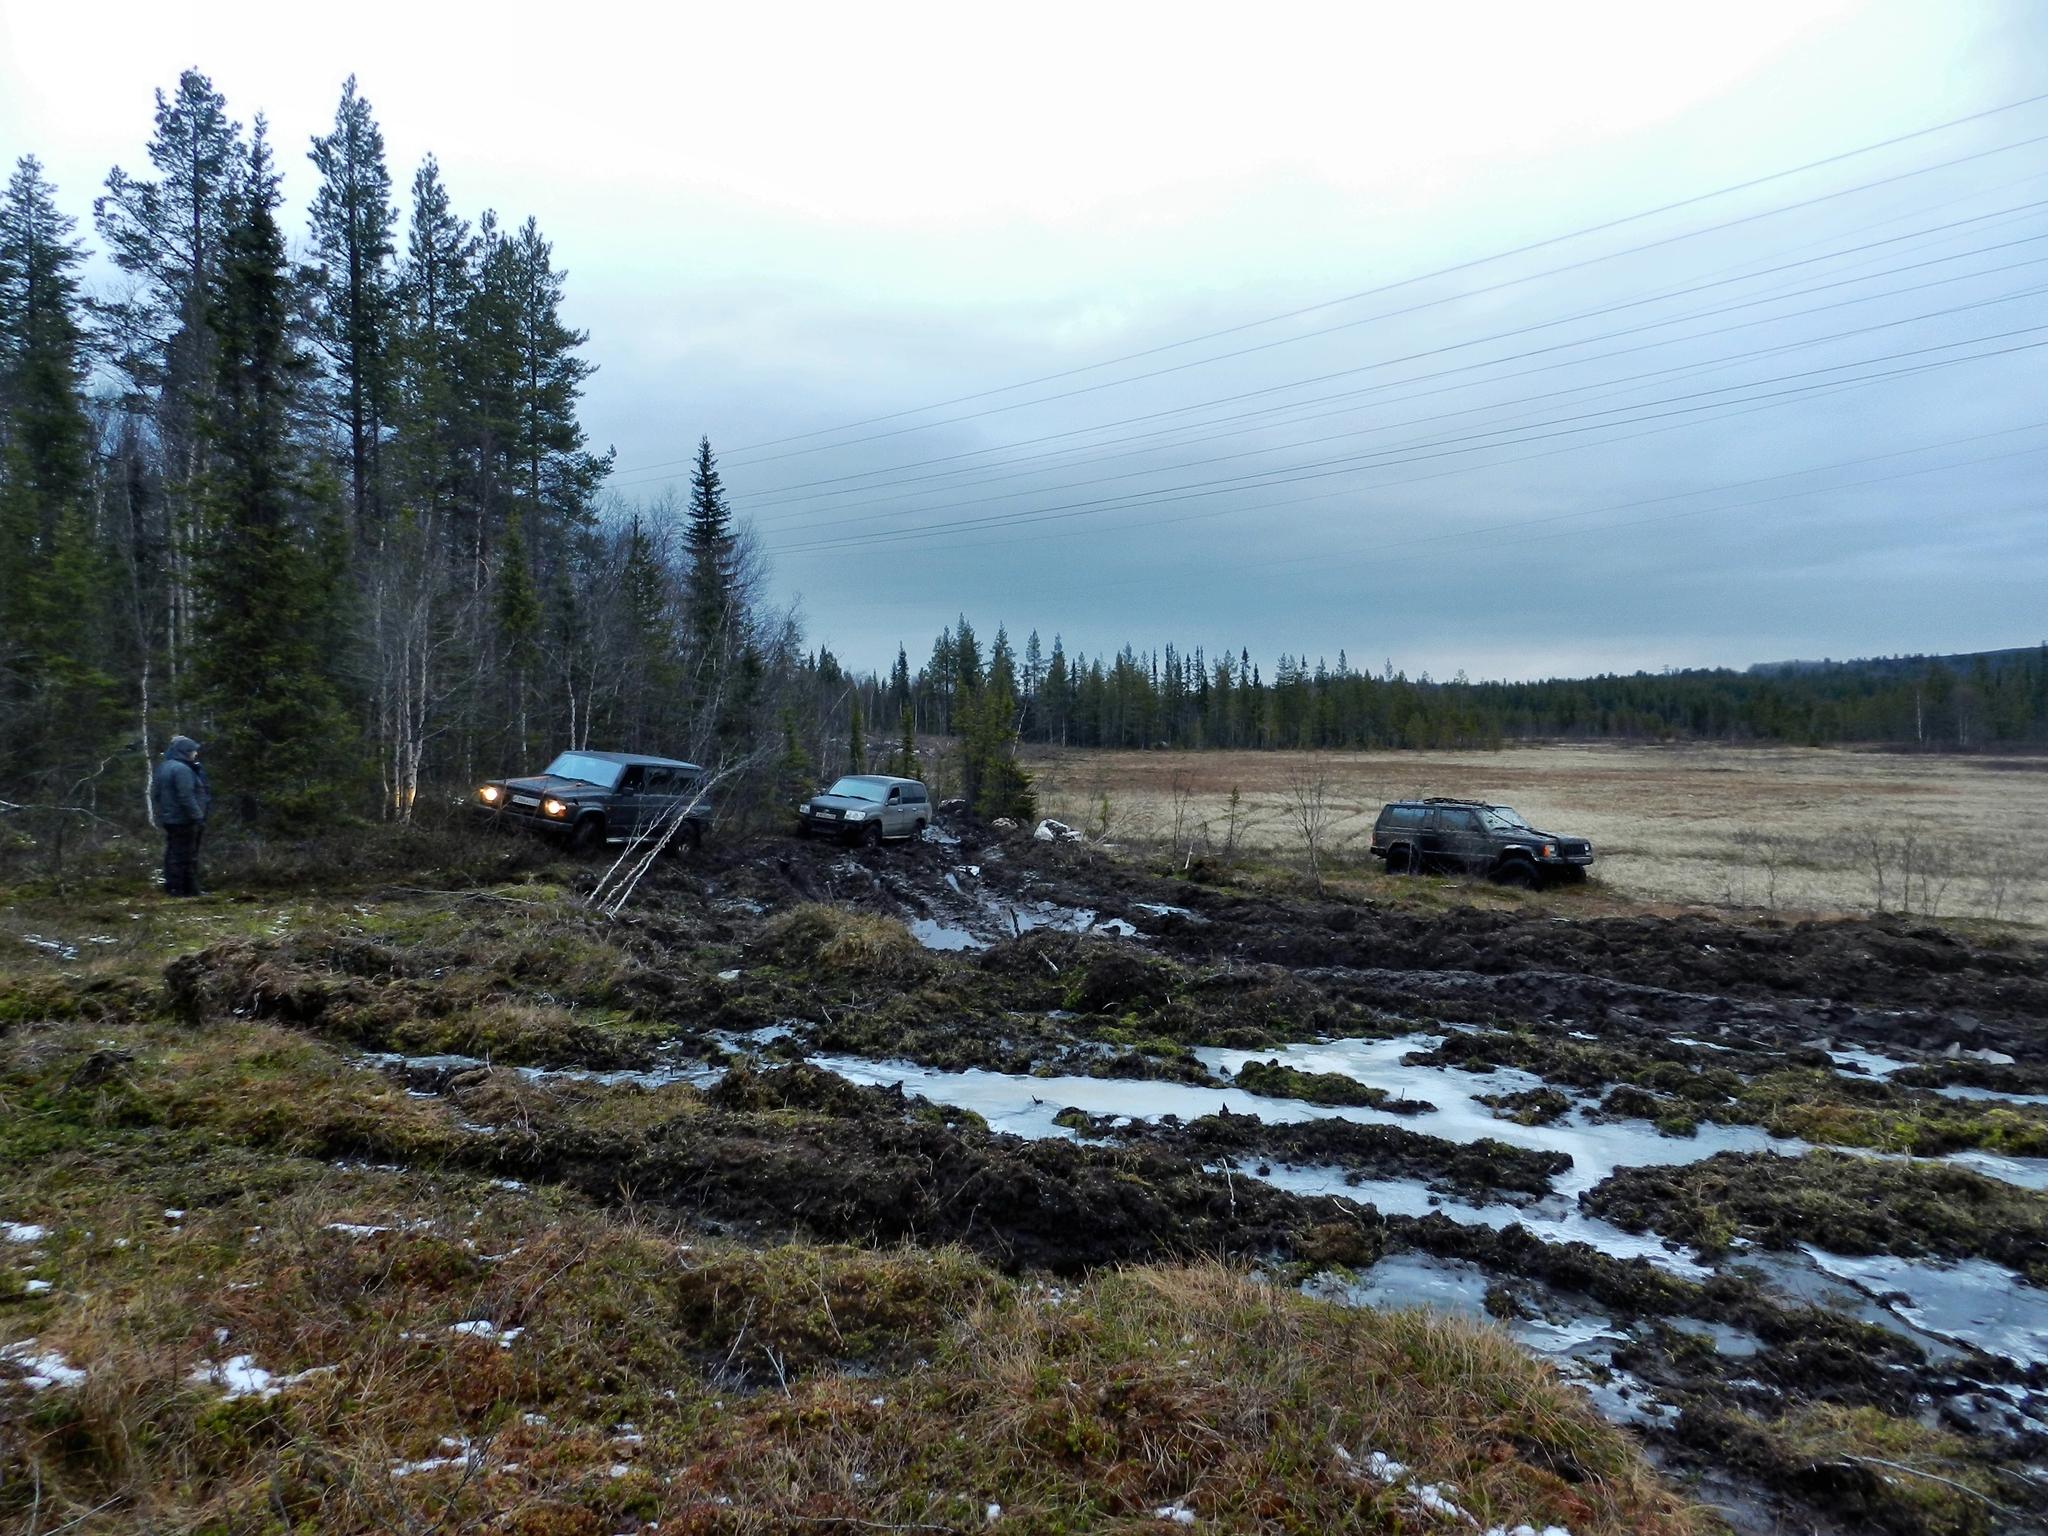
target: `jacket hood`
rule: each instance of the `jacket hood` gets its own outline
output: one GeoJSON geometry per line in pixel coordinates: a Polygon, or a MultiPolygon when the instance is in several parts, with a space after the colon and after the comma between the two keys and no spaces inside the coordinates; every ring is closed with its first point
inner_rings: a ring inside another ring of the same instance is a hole
{"type": "Polygon", "coordinates": [[[167,759],[190,763],[197,757],[201,749],[200,743],[190,737],[179,735],[173,737],[166,748],[164,755],[167,759]]]}

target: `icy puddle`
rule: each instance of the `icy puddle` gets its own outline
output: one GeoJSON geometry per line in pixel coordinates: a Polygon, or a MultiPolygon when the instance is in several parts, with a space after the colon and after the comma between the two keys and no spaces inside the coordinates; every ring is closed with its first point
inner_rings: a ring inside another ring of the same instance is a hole
{"type": "Polygon", "coordinates": [[[2023,1284],[2015,1273],[1981,1258],[1946,1263],[1886,1255],[1843,1257],[1809,1246],[1804,1250],[1819,1270],[1850,1283],[1923,1334],[1947,1341],[1969,1345],[2024,1366],[2048,1363],[2048,1293],[2023,1284]]]}
{"type": "MultiPolygon", "coordinates": [[[[1387,1215],[1441,1215],[1460,1222],[1502,1228],[1516,1223],[1545,1241],[1586,1243],[1616,1258],[1640,1258],[1692,1279],[1708,1274],[1690,1251],[1650,1233],[1631,1234],[1580,1211],[1577,1199],[1622,1167],[1682,1166],[1724,1152],[1798,1155],[1810,1149],[1804,1142],[1774,1138],[1758,1128],[1703,1124],[1692,1138],[1669,1137],[1640,1119],[1587,1125],[1574,1113],[1551,1125],[1527,1126],[1495,1118],[1476,1096],[1513,1094],[1543,1086],[1533,1074],[1503,1067],[1482,1075],[1457,1068],[1403,1065],[1404,1056],[1440,1046],[1442,1034],[1418,1034],[1385,1040],[1348,1039],[1262,1050],[1202,1048],[1194,1054],[1217,1076],[1232,1076],[1248,1062],[1274,1060],[1305,1073],[1334,1073],[1387,1090],[1391,1097],[1432,1102],[1434,1111],[1403,1116],[1370,1107],[1332,1107],[1254,1095],[1238,1089],[1076,1076],[1032,1077],[977,1069],[957,1072],[850,1057],[815,1057],[812,1063],[858,1083],[884,1087],[900,1083],[906,1093],[979,1112],[993,1129],[1030,1138],[1074,1135],[1053,1118],[1069,1105],[1096,1116],[1141,1123],[1173,1115],[1185,1122],[1226,1111],[1281,1125],[1326,1118],[1399,1126],[1461,1145],[1488,1138],[1523,1148],[1568,1154],[1573,1167],[1552,1179],[1553,1194],[1534,1204],[1474,1203],[1432,1191],[1422,1179],[1361,1179],[1340,1168],[1256,1161],[1229,1170],[1304,1196],[1333,1196],[1374,1206],[1387,1215]]],[[[1943,1160],[2020,1187],[2048,1189],[2048,1161],[1961,1152],[1943,1160]]],[[[1889,1067],[1889,1061],[1867,1056],[1867,1067],[1889,1067]]]]}
{"type": "MultiPolygon", "coordinates": [[[[981,885],[981,866],[959,865],[945,876],[944,884],[957,901],[943,902],[939,916],[911,919],[905,923],[914,938],[925,948],[937,951],[975,950],[1039,929],[1080,934],[1091,933],[1131,938],[1145,937],[1135,926],[1121,918],[1099,919],[1095,909],[1066,907],[1047,899],[1005,897],[981,885]]],[[[1156,915],[1195,916],[1184,909],[1160,906],[1143,906],[1156,915]]]]}
{"type": "Polygon", "coordinates": [[[1394,1097],[1428,1100],[1438,1108],[1413,1116],[1366,1107],[1333,1107],[1178,1083],[1069,1076],[1035,1077],[974,1069],[956,1072],[844,1056],[814,1057],[811,1063],[857,1083],[885,1087],[900,1083],[904,1092],[980,1113],[992,1129],[1035,1139],[1074,1134],[1053,1121],[1069,1105],[1098,1116],[1151,1122],[1171,1113],[1185,1122],[1224,1111],[1280,1125],[1327,1118],[1398,1126],[1463,1145],[1487,1137],[1522,1148],[1567,1153],[1574,1166],[1553,1179],[1553,1195],[1534,1205],[1472,1204],[1432,1193],[1422,1180],[1349,1180],[1344,1169],[1266,1164],[1263,1175],[1232,1169],[1298,1194],[1335,1196],[1374,1205],[1387,1214],[1424,1215],[1435,1211],[1457,1221],[1501,1227],[1517,1223],[1550,1242],[1582,1241],[1620,1258],[1641,1257],[1686,1275],[1704,1275],[1686,1252],[1651,1234],[1633,1235],[1580,1212],[1576,1199],[1622,1166],[1674,1165],[1697,1161],[1722,1151],[1800,1153],[1805,1144],[1772,1138],[1757,1128],[1703,1126],[1693,1138],[1664,1137],[1646,1122],[1525,1126],[1497,1119],[1471,1095],[1512,1093],[1541,1085],[1535,1076],[1505,1068],[1483,1075],[1455,1069],[1402,1066],[1402,1056],[1441,1044],[1441,1035],[1413,1035],[1391,1040],[1346,1040],[1265,1052],[1208,1048],[1195,1053],[1213,1072],[1234,1071],[1250,1060],[1273,1059],[1303,1071],[1338,1073],[1388,1090],[1394,1097]]]}

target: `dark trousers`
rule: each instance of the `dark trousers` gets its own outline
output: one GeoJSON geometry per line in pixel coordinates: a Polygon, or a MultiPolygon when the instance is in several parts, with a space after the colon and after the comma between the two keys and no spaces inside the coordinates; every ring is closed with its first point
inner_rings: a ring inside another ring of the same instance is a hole
{"type": "Polygon", "coordinates": [[[201,894],[198,870],[198,852],[204,830],[204,822],[164,826],[166,841],[163,871],[164,893],[169,896],[197,896],[201,894]]]}

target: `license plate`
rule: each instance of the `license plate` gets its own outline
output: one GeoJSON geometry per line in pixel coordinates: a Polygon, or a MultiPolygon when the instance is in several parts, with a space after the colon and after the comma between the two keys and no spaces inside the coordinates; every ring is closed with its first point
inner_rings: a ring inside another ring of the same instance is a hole
{"type": "Polygon", "coordinates": [[[537,807],[539,803],[538,798],[518,795],[513,795],[510,802],[515,805],[530,807],[537,807]]]}

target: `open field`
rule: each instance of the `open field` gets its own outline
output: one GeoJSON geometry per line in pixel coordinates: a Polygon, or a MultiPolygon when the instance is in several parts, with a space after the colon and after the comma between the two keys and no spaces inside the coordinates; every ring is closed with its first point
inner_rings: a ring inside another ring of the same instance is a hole
{"type": "Polygon", "coordinates": [[[1029,755],[1044,812],[1100,836],[1116,841],[1194,849],[1299,855],[1302,843],[1288,806],[1293,790],[1321,778],[1335,811],[1331,848],[1342,859],[1363,860],[1374,815],[1386,799],[1447,794],[1512,804],[1540,828],[1591,837],[1599,857],[1595,876],[1619,894],[1653,902],[1812,913],[1894,911],[2040,922],[2048,909],[2048,758],[1920,755],[1783,747],[1561,745],[1487,752],[1282,753],[1101,752],[1047,749],[1029,755]]]}

